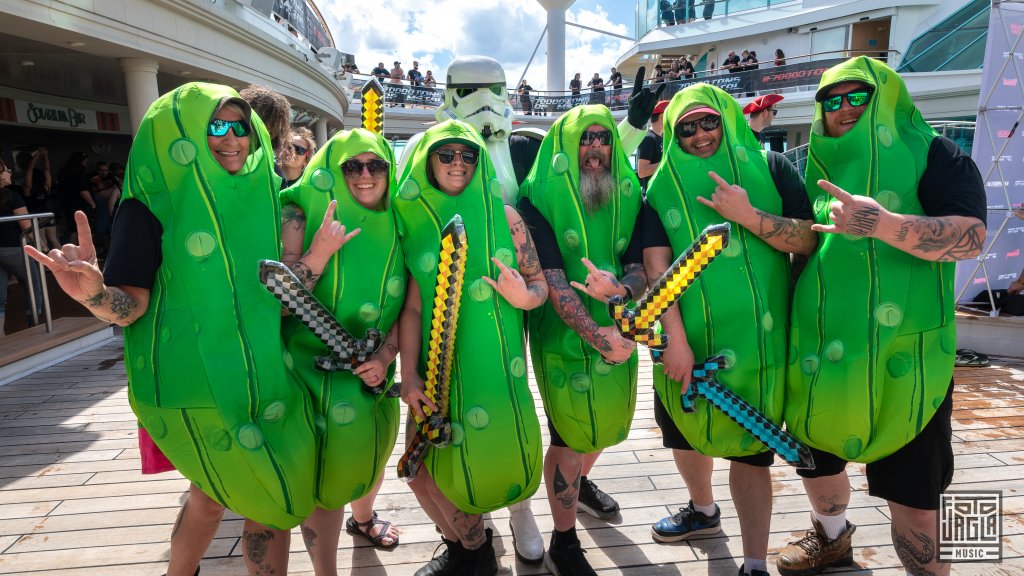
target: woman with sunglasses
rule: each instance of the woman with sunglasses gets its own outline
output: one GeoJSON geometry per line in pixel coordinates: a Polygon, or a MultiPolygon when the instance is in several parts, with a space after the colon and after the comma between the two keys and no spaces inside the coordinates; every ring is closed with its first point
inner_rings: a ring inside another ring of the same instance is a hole
{"type": "MultiPolygon", "coordinates": [[[[242,550],[249,573],[286,572],[288,530],[302,522],[314,509],[315,440],[308,397],[286,374],[280,332],[281,306],[262,286],[254,269],[260,258],[279,259],[281,218],[269,136],[259,119],[231,87],[191,82],[159,98],[149,109],[133,142],[123,204],[119,210],[105,272],[99,272],[86,214],[75,213],[81,245],[66,245],[45,255],[27,247],[25,251],[52,270],[61,287],[97,317],[125,327],[125,356],[129,379],[129,400],[147,434],[139,433],[144,472],[176,468],[193,483],[171,538],[170,576],[192,576],[217,529],[224,505],[246,518],[242,550]],[[150,462],[161,453],[169,462],[150,462]]],[[[345,242],[343,231],[327,228],[310,259],[324,261],[345,242]]]]}
{"type": "Polygon", "coordinates": [[[312,132],[308,128],[299,127],[292,130],[289,135],[289,143],[292,153],[283,158],[281,162],[282,178],[282,190],[294,184],[299,180],[317,149],[317,144],[312,132]]]}
{"type": "Polygon", "coordinates": [[[352,502],[353,514],[345,526],[350,533],[366,538],[379,548],[392,548],[399,543],[397,526],[378,518],[372,507],[383,478],[383,471],[397,439],[399,417],[398,400],[385,392],[394,384],[394,360],[398,352],[397,321],[404,301],[406,277],[402,251],[388,193],[394,188],[394,161],[392,149],[383,136],[361,129],[336,133],[312,159],[299,182],[281,193],[283,220],[283,259],[336,319],[355,338],[364,338],[370,328],[386,336],[383,344],[366,362],[354,369],[328,372],[315,368],[316,358],[331,355],[326,345],[295,316],[286,317],[282,325],[290,372],[303,384],[313,400],[314,419],[322,425],[319,441],[315,486],[317,509],[303,527],[304,535],[315,540],[314,568],[319,576],[336,575],[337,550],[345,504],[352,502]],[[314,257],[319,239],[314,226],[307,226],[307,221],[337,228],[351,238],[343,249],[320,261],[314,257]]]}
{"type": "MultiPolygon", "coordinates": [[[[424,405],[435,411],[439,407],[424,394],[424,370],[426,366],[442,229],[457,214],[463,219],[468,248],[450,381],[450,415],[453,438],[448,447],[430,447],[410,486],[427,514],[441,530],[446,551],[415,573],[419,576],[442,574],[473,574],[488,576],[498,572],[489,528],[485,531],[481,515],[533,496],[541,478],[541,433],[527,380],[522,311],[539,307],[546,299],[547,289],[531,238],[516,211],[502,204],[502,189],[478,132],[470,125],[459,121],[446,121],[427,130],[412,150],[397,194],[394,198],[410,280],[401,320],[402,398],[416,417],[424,418],[424,405]]],[[[413,439],[414,427],[407,427],[406,439],[413,439]]]]}

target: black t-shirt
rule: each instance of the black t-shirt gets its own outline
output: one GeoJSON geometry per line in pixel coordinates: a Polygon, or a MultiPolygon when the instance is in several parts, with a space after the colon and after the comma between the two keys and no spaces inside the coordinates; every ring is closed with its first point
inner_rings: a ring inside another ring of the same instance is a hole
{"type": "MultiPolygon", "coordinates": [[[[802,178],[794,166],[781,154],[770,150],[767,154],[768,166],[774,185],[782,200],[782,217],[805,220],[813,220],[814,216],[802,178]]],[[[659,247],[671,247],[671,243],[657,212],[645,201],[643,213],[643,221],[644,233],[643,244],[644,248],[659,247]]]]}
{"type": "Polygon", "coordinates": [[[617,71],[611,75],[608,83],[612,85],[613,87],[617,89],[622,87],[622,74],[617,71]]]}
{"type": "MultiPolygon", "coordinates": [[[[0,190],[0,195],[4,209],[0,212],[0,216],[10,216],[14,215],[14,210],[26,207],[25,201],[22,196],[19,188],[12,185],[4,188],[0,190]]],[[[22,246],[21,241],[21,228],[17,222],[7,222],[0,225],[0,247],[4,247],[9,248],[14,247],[19,248],[22,246]]]]}
{"type": "MultiPolygon", "coordinates": [[[[522,197],[518,205],[518,211],[528,228],[535,245],[542,270],[564,269],[564,263],[553,228],[536,207],[532,204],[528,198],[522,197]]],[[[620,259],[620,264],[624,267],[630,264],[643,264],[643,250],[642,214],[638,214],[637,219],[630,242],[620,259]]]]}
{"type": "Polygon", "coordinates": [[[592,88],[592,92],[604,92],[604,84],[602,79],[599,77],[597,78],[593,78],[588,82],[587,86],[592,88]]]}
{"type": "Polygon", "coordinates": [[[578,95],[581,89],[582,85],[581,80],[575,78],[570,81],[569,85],[571,90],[574,95],[578,95]]]}
{"type": "Polygon", "coordinates": [[[513,134],[508,139],[510,154],[517,183],[519,186],[524,181],[532,167],[539,152],[542,140],[517,134],[513,134]]]}
{"type": "MultiPolygon", "coordinates": [[[[663,148],[663,138],[649,129],[637,150],[637,160],[646,160],[653,164],[661,163],[663,148]]],[[[640,177],[641,188],[646,191],[650,176],[646,177],[640,177]]]]}
{"type": "MultiPolygon", "coordinates": [[[[740,64],[740,58],[738,55],[734,55],[726,58],[722,65],[722,68],[726,68],[728,66],[732,65],[734,66],[740,64]]],[[[730,69],[730,71],[740,71],[735,67],[730,69]]]]}
{"type": "Polygon", "coordinates": [[[977,218],[986,223],[987,217],[987,201],[983,178],[973,160],[952,140],[940,136],[933,140],[929,149],[926,168],[918,184],[918,197],[926,216],[936,217],[957,215],[977,218]]]}
{"type": "Polygon", "coordinates": [[[130,286],[148,289],[152,289],[157,272],[162,262],[161,238],[163,233],[161,223],[141,201],[134,199],[127,199],[121,203],[114,220],[109,251],[104,266],[104,282],[110,286],[130,286]]]}

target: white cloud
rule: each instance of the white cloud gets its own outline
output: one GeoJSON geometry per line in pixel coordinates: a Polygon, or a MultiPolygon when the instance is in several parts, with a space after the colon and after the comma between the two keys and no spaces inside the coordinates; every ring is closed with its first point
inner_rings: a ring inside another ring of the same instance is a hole
{"type": "MultiPolygon", "coordinates": [[[[444,80],[446,66],[457,55],[481,54],[493,57],[503,65],[509,86],[518,82],[546,25],[546,13],[536,0],[504,0],[499,7],[491,7],[492,3],[461,0],[386,0],[354,6],[351,2],[340,0],[318,0],[318,5],[341,51],[354,54],[361,71],[367,73],[381,60],[389,70],[394,60],[399,60],[407,71],[414,60],[419,60],[421,70],[432,70],[440,82],[444,80]]],[[[585,80],[598,71],[606,81],[616,59],[633,44],[628,41],[571,26],[566,26],[566,78],[554,90],[567,90],[568,78],[578,70],[585,80]]],[[[593,7],[567,11],[566,21],[629,36],[631,31],[626,25],[613,23],[604,9],[598,5],[593,7]]],[[[546,43],[544,39],[525,76],[535,90],[546,90],[546,43]]]]}

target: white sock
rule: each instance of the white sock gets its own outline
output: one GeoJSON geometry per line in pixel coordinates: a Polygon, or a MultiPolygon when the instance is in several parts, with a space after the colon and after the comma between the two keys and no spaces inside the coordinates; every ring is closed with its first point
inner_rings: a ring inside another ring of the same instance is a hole
{"type": "Polygon", "coordinates": [[[713,516],[715,514],[716,508],[714,501],[712,503],[707,505],[703,505],[693,504],[693,509],[709,517],[713,516]]]}
{"type": "Polygon", "coordinates": [[[744,558],[743,565],[744,573],[748,575],[752,574],[756,570],[767,572],[767,564],[766,559],[759,559],[744,558]]]}
{"type": "Polygon", "coordinates": [[[845,511],[838,515],[830,516],[820,514],[816,511],[812,509],[812,516],[822,527],[826,536],[830,541],[836,539],[845,531],[847,522],[845,511]]]}

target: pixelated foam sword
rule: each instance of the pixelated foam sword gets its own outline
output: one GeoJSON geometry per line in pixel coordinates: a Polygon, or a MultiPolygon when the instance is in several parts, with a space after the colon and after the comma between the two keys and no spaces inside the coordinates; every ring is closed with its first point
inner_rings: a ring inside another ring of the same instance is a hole
{"type": "Polygon", "coordinates": [[[380,83],[376,77],[372,77],[366,82],[361,90],[362,107],[361,108],[361,126],[371,132],[378,134],[383,134],[384,126],[384,90],[380,83]]]}
{"type": "MultiPolygon", "coordinates": [[[[261,283],[303,324],[309,328],[319,340],[325,344],[330,352],[330,356],[320,356],[315,359],[315,368],[324,371],[352,370],[364,363],[383,344],[383,337],[379,331],[372,328],[367,330],[366,338],[358,339],[351,335],[319,301],[311,293],[286,265],[272,260],[260,260],[259,269],[261,283]]],[[[364,382],[364,387],[373,394],[382,394],[385,390],[384,383],[375,387],[368,386],[364,382]]]]}
{"type": "Polygon", "coordinates": [[[431,446],[445,447],[451,439],[451,425],[449,415],[450,378],[454,354],[455,336],[464,280],[468,246],[464,226],[460,215],[455,215],[442,231],[427,354],[425,385],[425,394],[438,408],[437,413],[424,405],[425,420],[416,416],[417,432],[398,464],[398,477],[408,482],[415,478],[427,449],[431,446]]]}

